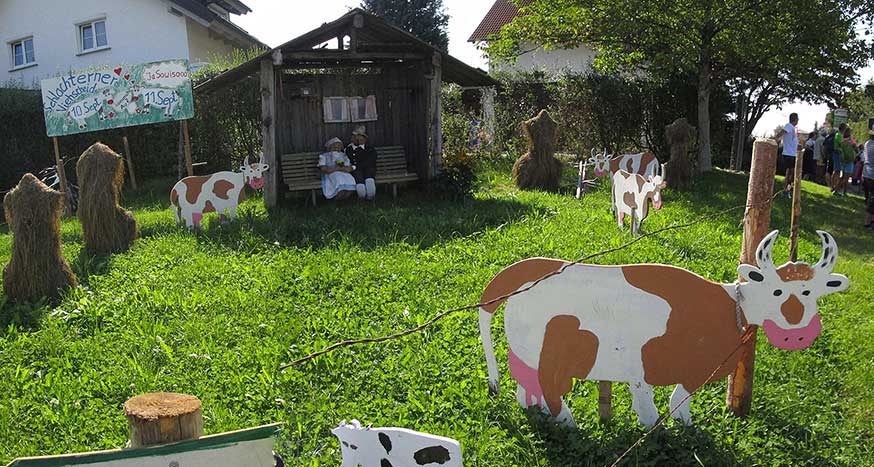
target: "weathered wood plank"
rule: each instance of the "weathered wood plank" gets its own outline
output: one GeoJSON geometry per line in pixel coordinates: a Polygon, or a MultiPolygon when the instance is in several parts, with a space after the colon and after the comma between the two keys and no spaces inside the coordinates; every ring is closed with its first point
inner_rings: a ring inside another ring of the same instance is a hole
{"type": "Polygon", "coordinates": [[[276,135],[275,128],[278,121],[276,109],[276,80],[273,62],[269,57],[261,61],[260,77],[261,95],[262,151],[265,161],[272,169],[265,174],[264,201],[266,208],[276,207],[278,199],[279,170],[276,147],[276,135]]]}

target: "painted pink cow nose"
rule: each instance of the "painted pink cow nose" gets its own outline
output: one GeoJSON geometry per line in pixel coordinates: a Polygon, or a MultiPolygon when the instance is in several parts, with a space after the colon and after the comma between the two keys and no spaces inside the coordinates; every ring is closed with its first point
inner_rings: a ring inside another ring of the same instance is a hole
{"type": "Polygon", "coordinates": [[[252,188],[257,190],[258,189],[262,188],[265,182],[263,177],[258,177],[260,178],[254,178],[250,180],[249,184],[252,188]]]}
{"type": "Polygon", "coordinates": [[[660,210],[662,206],[662,202],[660,201],[656,203],[655,201],[653,204],[653,206],[655,210],[660,210]]]}
{"type": "Polygon", "coordinates": [[[596,169],[594,170],[595,176],[600,177],[604,175],[605,173],[606,172],[596,169]]]}
{"type": "Polygon", "coordinates": [[[786,329],[780,328],[773,320],[765,320],[762,327],[770,343],[776,347],[785,350],[800,350],[809,347],[816,338],[820,335],[822,328],[820,317],[817,313],[806,327],[795,329],[786,329]]]}

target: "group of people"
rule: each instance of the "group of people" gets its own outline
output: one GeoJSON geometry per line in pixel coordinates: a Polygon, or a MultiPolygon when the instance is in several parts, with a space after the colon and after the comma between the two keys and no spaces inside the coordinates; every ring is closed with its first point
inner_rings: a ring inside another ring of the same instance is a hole
{"type": "Polygon", "coordinates": [[[377,150],[369,144],[365,126],[359,126],[352,132],[352,142],[344,148],[343,141],[337,137],[328,140],[325,145],[327,151],[319,156],[318,166],[322,174],[322,190],[325,198],[340,200],[346,199],[356,193],[360,199],[374,200],[376,191],[377,150]]]}
{"type": "Polygon", "coordinates": [[[787,124],[778,132],[777,137],[783,144],[782,155],[786,173],[786,182],[785,193],[788,198],[794,180],[796,157],[802,150],[802,177],[811,179],[830,188],[832,193],[846,195],[851,176],[861,184],[865,193],[866,211],[865,227],[874,229],[874,129],[869,129],[868,141],[860,145],[853,136],[852,131],[846,123],[841,123],[837,129],[823,127],[817,132],[811,132],[803,147],[799,142],[797,126],[799,119],[797,113],[792,113],[787,124]]]}

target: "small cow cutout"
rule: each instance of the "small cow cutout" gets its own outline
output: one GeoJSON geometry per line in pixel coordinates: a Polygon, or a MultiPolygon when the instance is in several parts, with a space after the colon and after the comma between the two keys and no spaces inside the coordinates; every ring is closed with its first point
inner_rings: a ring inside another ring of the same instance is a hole
{"type": "Polygon", "coordinates": [[[638,174],[632,174],[622,170],[613,174],[612,196],[618,225],[621,230],[624,226],[624,216],[630,214],[632,233],[636,237],[639,233],[640,224],[648,215],[650,201],[656,211],[662,208],[661,190],[666,186],[663,177],[663,165],[660,173],[653,176],[645,176],[638,174]]]}
{"type": "Polygon", "coordinates": [[[218,212],[220,221],[224,219],[225,212],[228,211],[231,221],[236,220],[236,208],[245,198],[245,192],[244,188],[246,184],[256,190],[261,189],[265,183],[263,175],[269,168],[262,155],[259,162],[250,164],[248,156],[240,168],[241,172],[224,171],[204,176],[190,176],[182,179],[173,186],[170,196],[171,203],[178,224],[184,222],[187,227],[200,228],[203,214],[210,212],[218,212]]]}
{"type": "Polygon", "coordinates": [[[818,297],[845,290],[850,284],[845,276],[832,273],[838,253],[836,242],[828,232],[818,231],[822,241],[822,255],[817,263],[790,262],[775,268],[771,253],[778,231],[773,231],[760,242],[756,252],[757,266],[742,264],[737,269],[744,282],[715,283],[687,270],[668,265],[646,264],[608,266],[579,264],[548,258],[532,258],[515,263],[496,274],[481,297],[479,324],[488,370],[490,391],[497,393],[499,386],[498,366],[491,335],[491,322],[498,307],[505,302],[504,319],[510,373],[517,382],[516,397],[523,409],[533,405],[568,426],[577,425],[562,397],[572,389],[573,379],[628,382],[634,409],[641,424],[651,428],[659,418],[651,386],[677,385],[670,398],[674,419],[691,425],[690,395],[707,382],[722,379],[735,369],[741,355],[737,352],[747,325],[761,326],[771,344],[783,350],[798,350],[810,346],[822,330],[817,304],[818,297]],[[522,294],[500,299],[547,276],[522,294]]]}
{"type": "Polygon", "coordinates": [[[601,154],[593,147],[588,163],[592,166],[596,177],[607,176],[612,177],[617,171],[622,170],[634,174],[639,174],[644,176],[657,175],[659,168],[659,164],[658,160],[652,152],[648,152],[632,154],[610,155],[605,148],[601,154]]]}
{"type": "Polygon", "coordinates": [[[400,428],[380,428],[362,427],[358,420],[353,420],[348,425],[344,419],[332,432],[340,441],[342,457],[341,467],[463,467],[460,444],[452,439],[400,428]]]}

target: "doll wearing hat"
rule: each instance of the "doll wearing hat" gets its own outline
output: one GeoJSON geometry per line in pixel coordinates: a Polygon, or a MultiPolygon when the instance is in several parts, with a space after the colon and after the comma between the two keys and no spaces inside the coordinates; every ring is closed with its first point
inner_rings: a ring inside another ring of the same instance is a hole
{"type": "Polygon", "coordinates": [[[341,200],[349,197],[352,193],[356,191],[356,185],[355,178],[350,174],[355,168],[343,151],[343,142],[338,138],[334,137],[325,143],[327,151],[319,156],[318,166],[322,174],[322,180],[321,184],[324,196],[328,199],[334,199],[341,200]]]}
{"type": "Polygon", "coordinates": [[[369,145],[365,127],[359,125],[352,133],[352,142],[346,149],[346,154],[356,168],[352,173],[355,179],[358,196],[372,201],[375,197],[376,187],[375,183],[377,152],[373,146],[369,145]]]}

